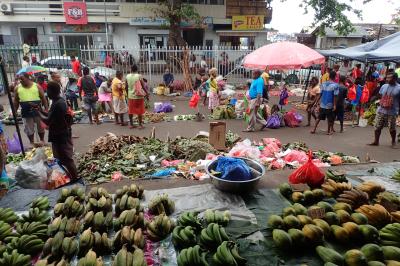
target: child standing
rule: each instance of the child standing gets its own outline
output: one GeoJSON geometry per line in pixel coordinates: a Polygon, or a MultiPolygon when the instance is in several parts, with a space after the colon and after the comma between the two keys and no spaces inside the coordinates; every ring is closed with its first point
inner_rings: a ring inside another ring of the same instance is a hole
{"type": "Polygon", "coordinates": [[[285,84],[284,84],[280,94],[280,97],[279,104],[281,108],[281,110],[283,110],[283,106],[287,105],[288,103],[289,93],[288,95],[288,90],[285,84]]]}

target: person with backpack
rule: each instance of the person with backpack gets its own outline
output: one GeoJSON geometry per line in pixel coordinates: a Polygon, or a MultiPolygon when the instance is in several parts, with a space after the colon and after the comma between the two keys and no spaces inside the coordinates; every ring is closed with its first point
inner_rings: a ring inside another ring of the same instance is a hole
{"type": "Polygon", "coordinates": [[[40,109],[39,112],[40,117],[45,124],[48,125],[48,141],[52,143],[52,149],[54,158],[58,159],[63,166],[65,166],[69,173],[72,180],[78,180],[78,172],[73,159],[73,154],[72,131],[71,127],[73,119],[69,111],[65,100],[60,95],[60,87],[58,83],[51,81],[49,81],[47,90],[48,96],[52,101],[52,103],[48,113],[40,109]]]}
{"type": "Polygon", "coordinates": [[[98,94],[95,81],[93,77],[89,76],[90,72],[88,67],[84,67],[83,70],[83,77],[81,77],[78,81],[78,86],[80,90],[83,99],[84,107],[84,108],[87,112],[89,118],[90,124],[93,124],[93,120],[92,115],[94,116],[94,120],[96,124],[100,123],[98,118],[97,109],[98,94]]]}

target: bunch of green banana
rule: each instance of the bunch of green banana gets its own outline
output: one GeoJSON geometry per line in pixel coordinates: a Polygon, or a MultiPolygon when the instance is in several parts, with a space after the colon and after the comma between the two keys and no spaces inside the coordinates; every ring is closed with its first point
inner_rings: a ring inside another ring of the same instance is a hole
{"type": "Polygon", "coordinates": [[[60,231],[64,232],[65,236],[74,236],[78,234],[81,228],[80,220],[77,218],[73,217],[69,218],[65,217],[56,217],[48,227],[48,228],[47,232],[48,236],[52,236],[59,231],[60,231]]]}
{"type": "Polygon", "coordinates": [[[85,211],[85,207],[84,206],[80,201],[76,200],[74,196],[69,196],[65,201],[64,203],[58,203],[54,206],[53,211],[54,209],[54,216],[58,217],[56,216],[64,215],[68,217],[79,217],[83,215],[85,211]]]}
{"type": "Polygon", "coordinates": [[[117,198],[115,202],[115,211],[118,216],[122,211],[127,210],[136,209],[136,211],[141,211],[142,209],[140,205],[140,201],[139,198],[135,198],[126,194],[124,194],[121,198],[117,198]]]}
{"type": "Polygon", "coordinates": [[[341,172],[334,171],[329,169],[330,170],[327,170],[325,174],[327,179],[328,178],[331,179],[338,183],[347,182],[349,182],[348,181],[345,174],[341,172]]]}
{"type": "Polygon", "coordinates": [[[399,169],[393,174],[392,179],[399,181],[400,181],[400,169],[399,169]]]}
{"type": "Polygon", "coordinates": [[[209,209],[205,211],[204,216],[205,220],[207,224],[212,223],[217,223],[221,225],[225,226],[229,223],[231,216],[230,212],[227,210],[223,212],[216,210],[214,211],[209,209]]]}
{"type": "Polygon", "coordinates": [[[39,222],[34,222],[28,223],[30,222],[21,223],[17,222],[19,223],[16,223],[16,231],[18,235],[34,235],[38,237],[43,240],[47,239],[47,234],[48,226],[47,224],[43,224],[39,222]]]}
{"type": "Polygon", "coordinates": [[[13,236],[15,236],[16,235],[12,232],[12,228],[9,224],[2,221],[0,221],[0,241],[4,241],[4,240],[13,236]]]}
{"type": "Polygon", "coordinates": [[[82,203],[85,199],[85,192],[83,187],[75,186],[71,189],[63,188],[57,201],[58,203],[65,202],[65,201],[68,197],[73,196],[75,201],[76,200],[82,203]]]}
{"type": "Polygon", "coordinates": [[[47,253],[49,251],[46,249],[50,249],[51,247],[51,252],[50,252],[53,257],[61,257],[63,253],[62,248],[63,241],[65,236],[64,233],[65,232],[60,231],[58,232],[57,232],[49,244],[47,240],[43,247],[43,253],[47,253]],[[51,244],[49,248],[47,245],[51,244]]]}
{"type": "Polygon", "coordinates": [[[123,186],[122,189],[117,189],[114,200],[115,202],[118,198],[122,198],[123,194],[124,196],[125,194],[134,198],[137,198],[142,199],[144,190],[142,186],[140,185],[132,184],[129,186],[123,186]]]}
{"type": "Polygon", "coordinates": [[[98,199],[94,198],[91,197],[87,198],[86,210],[89,211],[99,212],[101,211],[106,213],[112,211],[112,201],[111,197],[108,197],[102,196],[98,199]]]}
{"type": "Polygon", "coordinates": [[[87,197],[89,198],[93,198],[97,200],[101,198],[101,197],[110,198],[111,198],[111,196],[105,188],[101,187],[92,187],[89,192],[87,197]]]}
{"type": "Polygon", "coordinates": [[[81,257],[85,255],[89,250],[93,248],[95,239],[94,235],[90,227],[89,229],[84,230],[80,236],[79,239],[79,254],[77,254],[81,257]]]}
{"type": "Polygon", "coordinates": [[[34,235],[22,235],[21,237],[17,238],[13,238],[13,240],[9,243],[7,245],[8,250],[16,250],[20,253],[23,254],[36,255],[41,252],[44,244],[43,240],[34,235]]]}
{"type": "Polygon", "coordinates": [[[18,217],[11,208],[0,208],[0,221],[3,221],[9,224],[11,224],[15,223],[18,219],[18,217]]]}
{"type": "Polygon", "coordinates": [[[175,246],[183,248],[190,247],[196,245],[196,236],[194,228],[190,226],[176,226],[173,231],[172,234],[172,240],[175,246]]]}
{"type": "Polygon", "coordinates": [[[145,240],[142,231],[142,229],[138,228],[140,229],[135,230],[128,226],[124,226],[123,228],[116,233],[113,240],[113,244],[114,250],[118,250],[125,246],[130,250],[132,250],[136,248],[140,248],[143,249],[145,245],[145,240]]]}
{"type": "Polygon", "coordinates": [[[227,235],[225,230],[221,225],[214,223],[210,223],[207,227],[202,230],[200,236],[200,242],[204,248],[214,248],[221,244],[224,241],[228,241],[229,239],[228,235],[227,235]]]}
{"type": "Polygon", "coordinates": [[[146,224],[147,228],[147,232],[150,238],[155,241],[159,241],[163,239],[169,235],[174,227],[174,223],[173,222],[168,216],[164,214],[160,214],[160,215],[154,217],[154,219],[150,222],[146,224]]]}
{"type": "Polygon", "coordinates": [[[126,266],[130,265],[135,266],[147,266],[147,263],[144,257],[144,252],[140,249],[135,249],[133,253],[129,252],[126,247],[125,244],[119,251],[115,257],[114,262],[113,260],[112,266],[126,266]]]}
{"type": "Polygon", "coordinates": [[[195,228],[196,229],[200,229],[202,225],[197,216],[198,216],[198,212],[189,211],[181,214],[177,220],[177,224],[183,226],[191,226],[195,228]]]}
{"type": "Polygon", "coordinates": [[[79,260],[77,266],[102,266],[104,265],[101,257],[97,258],[97,254],[94,251],[90,250],[89,250],[84,257],[79,260]]]}
{"type": "Polygon", "coordinates": [[[134,209],[130,210],[125,210],[120,214],[119,218],[116,218],[113,223],[114,229],[117,230],[124,226],[131,226],[136,229],[137,228],[143,228],[144,226],[144,216],[143,212],[138,212],[134,209]]]}
{"type": "Polygon", "coordinates": [[[112,228],[113,224],[113,216],[112,212],[108,212],[105,216],[102,211],[95,213],[93,211],[89,211],[84,217],[83,224],[84,228],[87,228],[92,227],[94,231],[105,232],[112,228]]]}
{"type": "Polygon", "coordinates": [[[75,239],[71,237],[65,237],[62,242],[62,248],[61,246],[62,253],[65,259],[70,260],[77,254],[78,250],[78,240],[75,239]]]}
{"type": "Polygon", "coordinates": [[[31,256],[29,255],[24,255],[17,252],[19,251],[13,249],[11,253],[7,252],[5,252],[2,254],[2,258],[0,260],[0,266],[30,266],[31,264],[31,256]]]}
{"type": "Polygon", "coordinates": [[[400,223],[393,223],[387,225],[381,229],[379,233],[381,241],[382,246],[395,246],[400,247],[400,223]]]}
{"type": "Polygon", "coordinates": [[[240,256],[238,252],[238,249],[237,244],[231,241],[225,241],[217,248],[217,252],[213,255],[213,261],[214,261],[216,265],[226,266],[245,265],[246,263],[246,259],[240,256]]]}
{"type": "Polygon", "coordinates": [[[49,215],[46,211],[40,211],[40,209],[38,208],[30,208],[28,214],[29,215],[24,214],[21,216],[20,221],[21,223],[30,222],[39,222],[44,224],[48,224],[49,223],[51,219],[49,215]]]}
{"type": "Polygon", "coordinates": [[[46,258],[47,259],[42,259],[37,261],[35,265],[36,266],[70,266],[70,265],[67,260],[66,260],[63,258],[57,262],[50,263],[48,259],[46,258]]]}
{"type": "Polygon", "coordinates": [[[202,252],[200,247],[201,246],[197,245],[196,246],[181,250],[181,251],[177,257],[177,262],[178,266],[207,266],[209,265],[206,259],[206,252],[202,252]]]}
{"type": "Polygon", "coordinates": [[[156,215],[164,213],[168,215],[172,214],[175,210],[175,202],[170,199],[169,198],[167,194],[162,194],[164,195],[158,195],[151,200],[148,207],[151,213],[156,215]]]}
{"type": "Polygon", "coordinates": [[[31,208],[38,208],[42,211],[47,210],[50,208],[50,205],[48,197],[40,196],[39,197],[33,200],[31,204],[31,208]]]}

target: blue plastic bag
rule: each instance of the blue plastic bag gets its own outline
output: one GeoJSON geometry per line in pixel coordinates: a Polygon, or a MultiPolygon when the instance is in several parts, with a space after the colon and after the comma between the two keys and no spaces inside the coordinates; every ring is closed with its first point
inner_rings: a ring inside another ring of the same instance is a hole
{"type": "Polygon", "coordinates": [[[151,175],[153,177],[164,177],[172,175],[176,170],[176,168],[168,168],[166,169],[160,170],[156,172],[151,175]]]}
{"type": "Polygon", "coordinates": [[[157,106],[154,111],[156,113],[169,113],[173,111],[173,108],[171,103],[167,102],[163,103],[162,104],[157,106]]]}
{"type": "Polygon", "coordinates": [[[6,140],[8,148],[8,152],[10,153],[17,154],[22,152],[21,146],[19,140],[17,133],[16,132],[13,134],[13,138],[11,138],[11,139],[7,137],[7,140],[6,140]]]}
{"type": "Polygon", "coordinates": [[[266,127],[272,129],[276,129],[280,128],[281,122],[279,116],[275,114],[272,115],[268,118],[266,127]]]}
{"type": "Polygon", "coordinates": [[[219,157],[217,161],[217,166],[215,170],[216,172],[220,172],[221,174],[220,178],[223,179],[235,181],[243,181],[252,179],[252,177],[251,172],[249,167],[243,160],[238,158],[224,157],[219,157]]]}

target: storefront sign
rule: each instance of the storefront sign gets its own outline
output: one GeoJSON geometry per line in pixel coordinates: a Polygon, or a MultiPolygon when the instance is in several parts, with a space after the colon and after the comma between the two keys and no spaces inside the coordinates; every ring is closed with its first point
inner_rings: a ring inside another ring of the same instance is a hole
{"type": "MultiPolygon", "coordinates": [[[[153,26],[158,27],[165,26],[169,26],[169,24],[168,20],[161,18],[138,17],[137,17],[129,19],[129,25],[134,26],[153,26]]],[[[181,27],[184,28],[201,28],[208,27],[212,27],[212,23],[213,23],[212,17],[205,17],[204,19],[203,17],[202,25],[196,25],[195,23],[191,22],[182,21],[181,23],[181,27]]]]}
{"type": "Polygon", "coordinates": [[[264,16],[258,15],[254,15],[250,16],[233,16],[232,19],[232,30],[262,30],[264,27],[264,16]]]}
{"type": "Polygon", "coordinates": [[[86,24],[88,23],[87,10],[86,3],[84,2],[65,2],[63,3],[64,9],[64,15],[66,20],[66,24],[75,25],[81,25],[86,24]]]}
{"type": "Polygon", "coordinates": [[[61,23],[52,23],[51,25],[51,29],[52,33],[105,33],[105,25],[101,23],[93,23],[85,25],[69,25],[61,23]]]}

